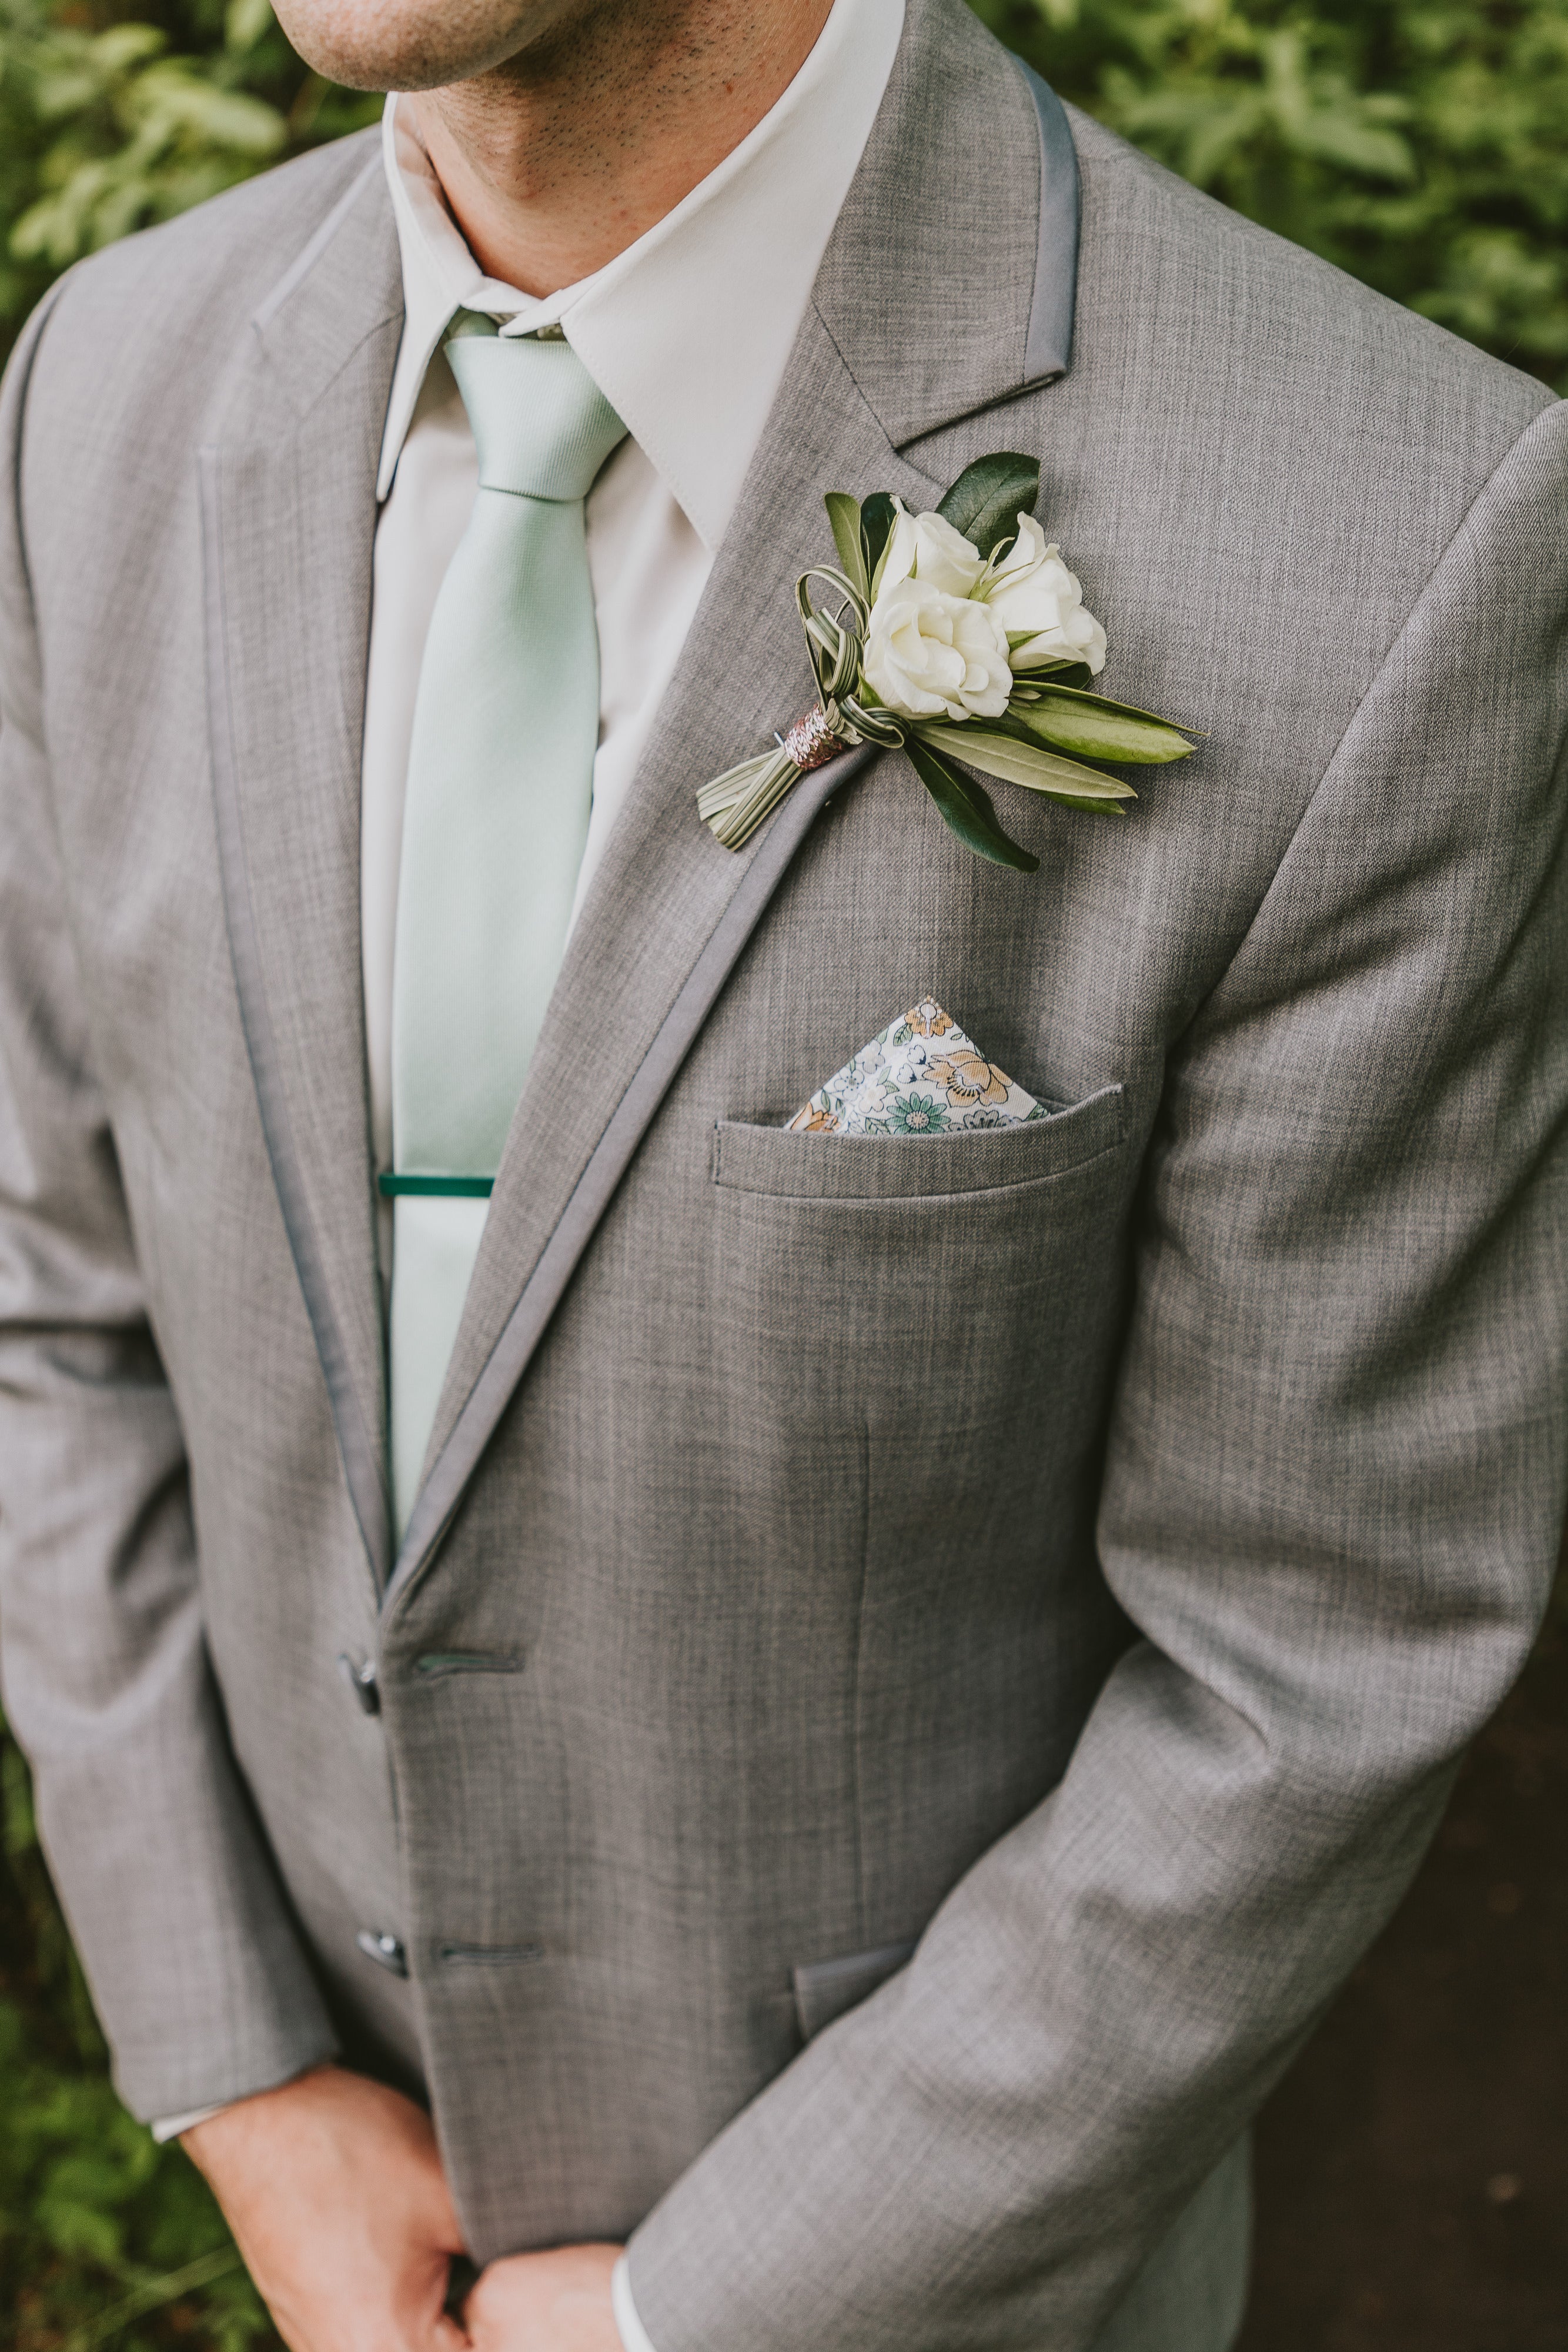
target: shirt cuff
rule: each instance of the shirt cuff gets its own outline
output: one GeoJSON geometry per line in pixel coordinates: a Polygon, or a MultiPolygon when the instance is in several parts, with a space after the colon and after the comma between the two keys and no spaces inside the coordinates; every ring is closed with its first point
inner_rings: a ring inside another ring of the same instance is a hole
{"type": "Polygon", "coordinates": [[[154,2140],[161,2144],[166,2143],[221,2113],[229,2101],[165,2118],[153,2119],[150,2126],[154,2140]]]}
{"type": "Polygon", "coordinates": [[[612,2312],[625,2352],[654,2352],[654,2347],[642,2324],[633,2301],[630,2282],[627,2258],[623,2253],[615,2264],[612,2277],[612,2312]]]}

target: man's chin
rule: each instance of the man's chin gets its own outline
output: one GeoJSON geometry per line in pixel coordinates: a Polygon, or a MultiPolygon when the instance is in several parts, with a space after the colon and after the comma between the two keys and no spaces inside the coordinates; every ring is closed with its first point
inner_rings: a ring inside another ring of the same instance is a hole
{"type": "Polygon", "coordinates": [[[353,89],[415,91],[446,86],[491,69],[584,9],[586,0],[281,0],[276,10],[284,32],[308,66],[331,81],[353,89]]]}

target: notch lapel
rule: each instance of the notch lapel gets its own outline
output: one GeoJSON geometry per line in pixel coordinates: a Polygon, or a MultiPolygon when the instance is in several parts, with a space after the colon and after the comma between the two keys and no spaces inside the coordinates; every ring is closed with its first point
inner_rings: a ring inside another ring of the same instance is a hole
{"type": "Polygon", "coordinates": [[[383,1357],[368,1110],[360,921],[360,776],[379,446],[402,315],[396,238],[377,152],[256,317],[236,363],[217,439],[201,452],[210,733],[223,885],[236,985],[271,1166],[327,1385],[351,1497],[374,1580],[384,1583],[392,1549],[385,1475],[383,1357]]]}
{"type": "Polygon", "coordinates": [[[624,1168],[814,813],[851,763],[807,781],[739,855],[720,848],[695,816],[695,790],[807,709],[814,691],[791,591],[796,574],[831,553],[821,502],[826,489],[894,490],[916,506],[933,504],[941,487],[894,446],[1061,373],[1077,242],[1077,173],[1064,169],[1057,101],[1036,92],[958,0],[912,0],[904,41],[865,155],[831,243],[779,394],[634,785],[573,931],[503,1156],[413,1513],[386,1598],[400,1601],[428,1563],[624,1168]],[[988,192],[1010,176],[1026,199],[999,219],[988,192]]]}

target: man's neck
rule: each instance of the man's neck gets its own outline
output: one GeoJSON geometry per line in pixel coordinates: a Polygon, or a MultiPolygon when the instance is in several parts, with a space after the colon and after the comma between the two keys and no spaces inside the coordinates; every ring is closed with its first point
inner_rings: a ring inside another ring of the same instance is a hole
{"type": "Polygon", "coordinates": [[[546,296],[602,267],[666,214],[740,142],[787,88],[813,46],[829,13],[831,0],[608,0],[501,65],[457,84],[404,96],[458,225],[486,274],[536,296],[546,296]]]}

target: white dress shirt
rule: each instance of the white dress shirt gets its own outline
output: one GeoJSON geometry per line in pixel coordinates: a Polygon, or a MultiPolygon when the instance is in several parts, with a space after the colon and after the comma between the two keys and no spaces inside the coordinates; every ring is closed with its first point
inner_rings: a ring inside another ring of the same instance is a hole
{"type": "MultiPolygon", "coordinates": [[[[904,0],[838,0],[796,78],[743,142],[668,215],[592,276],[540,299],[484,276],[458,229],[411,117],[388,97],[382,147],[399,240],[405,311],[382,447],[361,775],[361,936],[372,1139],[378,1169],[392,1168],[392,986],[403,797],[417,680],[434,598],[468,520],[478,481],[474,440],[440,341],[459,308],[494,315],[506,335],[559,327],[629,429],[586,501],[587,543],[600,644],[601,716],[591,819],[573,919],[626,797],[782,377],[822,257],[883,95],[903,26],[904,0]]],[[[613,2276],[614,2313],[627,2352],[654,2352],[636,2315],[623,2259],[613,2276]]],[[[220,2110],[214,2107],[159,2121],[153,2133],[166,2140],[220,2110]]],[[[382,1226],[383,1276],[390,1276],[391,1217],[382,1226]]]]}
{"type": "Polygon", "coordinates": [[[405,317],[382,449],[361,792],[362,953],[372,1129],[378,1169],[391,1169],[391,979],[403,797],[416,680],[434,599],[468,517],[477,482],[472,434],[439,342],[456,309],[495,315],[505,335],[559,326],[629,429],[587,499],[587,541],[601,648],[601,728],[579,908],[626,795],[771,407],[824,250],[881,103],[902,29],[904,0],[839,0],[796,78],[746,139],[670,213],[596,274],[540,300],[483,276],[456,225],[407,110],[389,98],[382,134],[403,270],[405,317]]]}

